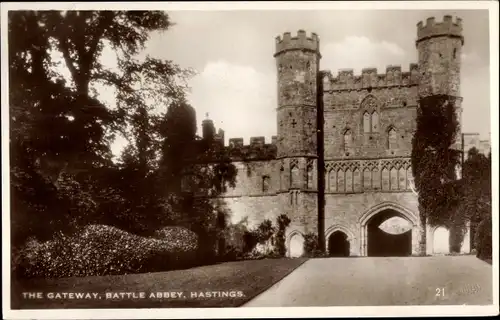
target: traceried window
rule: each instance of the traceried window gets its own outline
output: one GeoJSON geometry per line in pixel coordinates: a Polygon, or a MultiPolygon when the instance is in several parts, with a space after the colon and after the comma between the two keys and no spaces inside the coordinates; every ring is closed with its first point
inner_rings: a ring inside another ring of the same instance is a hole
{"type": "Polygon", "coordinates": [[[388,149],[390,150],[394,150],[398,148],[397,134],[396,130],[392,127],[388,130],[388,149]]]}
{"type": "Polygon", "coordinates": [[[284,168],[282,165],[280,168],[279,174],[279,178],[280,180],[279,179],[280,190],[283,190],[284,188],[284,168]]]}

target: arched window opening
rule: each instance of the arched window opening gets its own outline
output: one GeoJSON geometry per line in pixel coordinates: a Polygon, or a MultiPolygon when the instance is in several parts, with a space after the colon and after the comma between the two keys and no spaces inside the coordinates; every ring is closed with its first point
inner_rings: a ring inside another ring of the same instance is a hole
{"type": "Polygon", "coordinates": [[[343,136],[343,140],[344,152],[348,152],[352,147],[352,135],[351,130],[347,129],[347,131],[346,129],[343,136]]]}
{"type": "Polygon", "coordinates": [[[284,167],[282,166],[280,167],[279,178],[280,190],[284,189],[284,167]]]}
{"type": "Polygon", "coordinates": [[[262,177],[262,192],[268,192],[269,190],[270,181],[270,177],[266,175],[262,177]]]}

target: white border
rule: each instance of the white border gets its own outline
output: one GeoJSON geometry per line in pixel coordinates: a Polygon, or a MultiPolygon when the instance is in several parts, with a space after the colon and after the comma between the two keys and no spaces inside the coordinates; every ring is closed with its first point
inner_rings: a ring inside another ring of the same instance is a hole
{"type": "Polygon", "coordinates": [[[31,2],[25,3],[1,3],[1,34],[3,39],[1,49],[2,76],[1,125],[2,153],[2,241],[3,314],[4,318],[13,319],[35,318],[40,319],[109,319],[122,317],[127,318],[222,318],[329,317],[335,316],[378,317],[409,316],[468,316],[497,315],[499,308],[498,283],[498,214],[499,210],[498,195],[498,180],[499,168],[497,158],[499,154],[498,145],[498,133],[499,100],[498,95],[499,79],[498,75],[499,45],[498,41],[499,31],[498,13],[499,5],[497,1],[417,1],[405,2],[401,1],[375,2],[323,2],[192,2],[188,3],[136,2],[104,2],[84,3],[80,2],[42,3],[31,2]],[[290,308],[243,308],[199,309],[93,309],[39,310],[10,310],[10,231],[9,210],[10,206],[9,159],[9,146],[7,47],[7,10],[41,10],[45,9],[68,10],[104,9],[109,10],[141,10],[208,10],[212,11],[233,10],[339,10],[400,9],[405,10],[418,9],[445,10],[476,9],[489,9],[490,41],[491,144],[493,162],[492,171],[493,197],[492,201],[493,223],[493,306],[445,306],[369,307],[312,307],[290,308]]]}

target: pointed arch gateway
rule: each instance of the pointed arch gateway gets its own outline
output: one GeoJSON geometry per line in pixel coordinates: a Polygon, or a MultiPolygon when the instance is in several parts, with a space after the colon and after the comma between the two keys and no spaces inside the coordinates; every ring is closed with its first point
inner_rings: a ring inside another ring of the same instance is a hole
{"type": "Polygon", "coordinates": [[[326,246],[327,252],[330,257],[346,257],[350,256],[354,246],[355,239],[354,235],[350,229],[344,226],[340,225],[334,225],[326,230],[325,235],[326,240],[327,238],[326,246]]]}
{"type": "Polygon", "coordinates": [[[407,208],[401,205],[391,202],[383,202],[373,207],[364,213],[358,221],[361,233],[360,242],[361,255],[366,256],[408,256],[417,253],[419,233],[418,232],[418,219],[417,215],[407,208]],[[383,224],[389,224],[389,231],[382,230],[388,228],[381,228],[383,224]]]}

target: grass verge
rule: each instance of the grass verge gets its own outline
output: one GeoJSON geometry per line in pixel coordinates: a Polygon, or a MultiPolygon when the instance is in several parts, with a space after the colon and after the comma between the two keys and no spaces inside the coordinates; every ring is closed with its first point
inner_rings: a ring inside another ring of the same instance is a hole
{"type": "Polygon", "coordinates": [[[111,276],[77,277],[54,279],[33,279],[20,281],[16,280],[12,281],[11,309],[49,309],[114,308],[196,308],[219,307],[238,307],[264,291],[290,273],[308,259],[299,259],[271,259],[231,262],[193,268],[191,269],[152,273],[111,276]],[[76,297],[76,293],[89,295],[76,297]],[[172,292],[177,292],[173,297],[172,292]],[[73,293],[72,298],[68,293],[73,293]],[[62,296],[67,293],[66,297],[62,296]]]}

